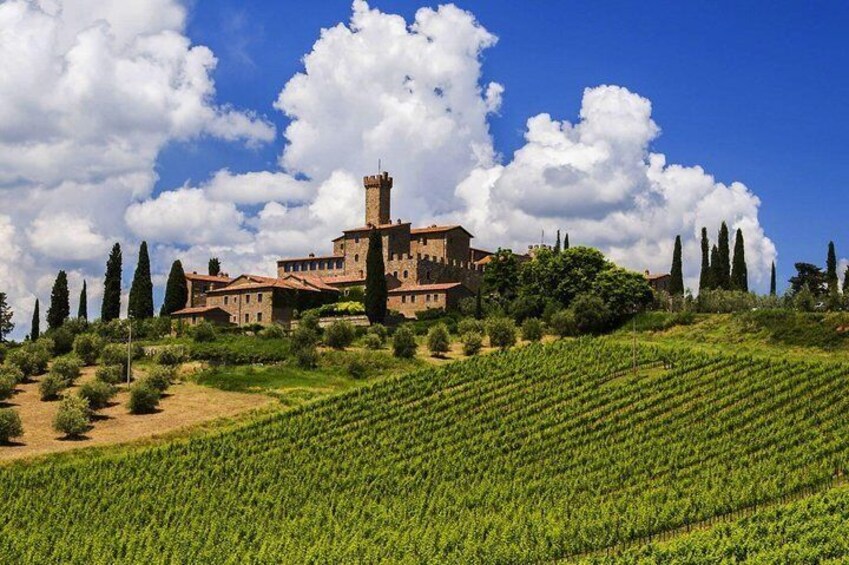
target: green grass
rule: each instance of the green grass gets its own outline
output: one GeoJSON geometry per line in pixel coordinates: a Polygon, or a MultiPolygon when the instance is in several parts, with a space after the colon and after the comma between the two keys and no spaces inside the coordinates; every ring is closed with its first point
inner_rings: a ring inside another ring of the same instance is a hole
{"type": "Polygon", "coordinates": [[[805,487],[826,483],[849,458],[849,368],[843,364],[800,362],[648,348],[639,349],[640,371],[630,372],[631,349],[604,339],[580,339],[525,347],[384,379],[211,436],[65,463],[60,461],[0,468],[0,556],[17,563],[214,562],[395,562],[484,563],[542,562],[565,559],[751,506],[776,501],[805,487]]]}

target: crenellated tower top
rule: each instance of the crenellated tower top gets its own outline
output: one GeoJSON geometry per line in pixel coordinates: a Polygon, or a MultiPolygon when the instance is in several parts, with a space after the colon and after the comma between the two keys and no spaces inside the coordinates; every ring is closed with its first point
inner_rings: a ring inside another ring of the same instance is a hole
{"type": "Polygon", "coordinates": [[[363,181],[366,195],[366,225],[383,225],[391,222],[390,209],[390,204],[391,198],[390,194],[393,184],[393,180],[388,172],[382,172],[377,175],[365,176],[363,181]]]}

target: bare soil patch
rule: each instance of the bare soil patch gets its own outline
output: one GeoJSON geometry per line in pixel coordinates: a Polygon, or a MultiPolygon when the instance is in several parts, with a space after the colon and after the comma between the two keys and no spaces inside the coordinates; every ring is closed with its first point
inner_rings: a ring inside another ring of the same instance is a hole
{"type": "MultiPolygon", "coordinates": [[[[32,381],[18,386],[18,392],[1,406],[14,408],[21,417],[24,434],[12,444],[0,446],[0,462],[50,453],[89,447],[123,443],[143,439],[150,439],[182,429],[220,418],[228,418],[275,403],[273,399],[264,395],[223,391],[188,382],[178,383],[169,388],[161,400],[158,411],[152,414],[138,415],[130,414],[127,407],[128,393],[124,385],[110,406],[96,413],[91,428],[82,439],[72,441],[63,438],[53,430],[53,420],[59,405],[58,401],[46,402],[39,399],[38,382],[42,377],[38,377],[32,381]]],[[[75,395],[78,385],[94,378],[95,367],[86,367],[76,385],[65,393],[75,395]]]]}

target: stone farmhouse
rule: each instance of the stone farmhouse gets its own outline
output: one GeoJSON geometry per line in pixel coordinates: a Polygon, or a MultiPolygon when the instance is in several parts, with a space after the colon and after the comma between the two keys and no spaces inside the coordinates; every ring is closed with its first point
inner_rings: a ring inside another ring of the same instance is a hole
{"type": "Polygon", "coordinates": [[[388,308],[409,318],[426,309],[452,309],[463,299],[474,295],[480,286],[485,265],[492,253],[471,246],[472,234],[460,225],[435,225],[413,228],[410,222],[391,221],[390,211],[393,180],[387,172],[364,177],[365,201],[365,223],[361,226],[347,229],[333,241],[331,254],[278,260],[276,278],[248,275],[236,277],[200,275],[196,273],[186,275],[189,297],[185,308],[172,315],[190,326],[202,320],[242,325],[279,323],[289,325],[295,310],[302,310],[335,300],[340,293],[347,294],[352,288],[365,286],[369,234],[373,228],[378,230],[382,238],[386,279],[388,288],[388,308]]]}

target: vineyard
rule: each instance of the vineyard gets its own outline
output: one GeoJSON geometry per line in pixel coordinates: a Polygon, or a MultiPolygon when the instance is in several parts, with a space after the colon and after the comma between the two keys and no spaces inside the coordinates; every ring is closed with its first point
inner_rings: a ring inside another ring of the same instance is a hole
{"type": "Polygon", "coordinates": [[[783,361],[645,347],[638,350],[639,371],[631,372],[631,348],[603,339],[585,339],[524,347],[392,378],[216,435],[136,451],[0,468],[0,554],[12,562],[479,562],[498,563],[582,558],[592,551],[651,541],[660,533],[698,523],[740,509],[770,503],[831,481],[843,472],[849,448],[849,367],[839,363],[783,361]]]}

